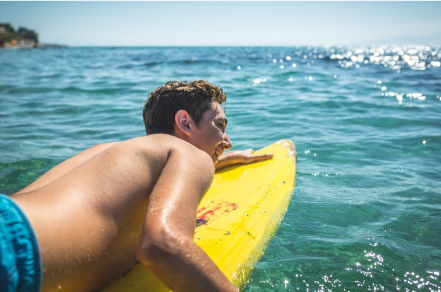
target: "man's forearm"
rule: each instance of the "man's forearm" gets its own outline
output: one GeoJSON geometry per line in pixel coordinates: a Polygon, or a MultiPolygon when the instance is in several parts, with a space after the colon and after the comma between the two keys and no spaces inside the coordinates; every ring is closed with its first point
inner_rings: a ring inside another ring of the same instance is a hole
{"type": "Polygon", "coordinates": [[[231,291],[237,292],[238,290],[223,274],[203,250],[199,247],[190,238],[173,239],[178,243],[177,247],[174,245],[166,247],[164,245],[152,247],[153,250],[149,250],[146,255],[137,256],[168,288],[175,292],[184,291],[199,291],[203,292],[208,291],[231,291]]]}

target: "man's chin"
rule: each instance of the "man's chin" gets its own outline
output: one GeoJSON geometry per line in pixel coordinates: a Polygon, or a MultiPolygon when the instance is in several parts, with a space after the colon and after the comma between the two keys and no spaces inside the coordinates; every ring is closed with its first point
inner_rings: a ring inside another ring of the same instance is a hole
{"type": "Polygon", "coordinates": [[[214,154],[212,155],[212,159],[214,163],[214,165],[217,165],[219,161],[217,156],[214,154]]]}

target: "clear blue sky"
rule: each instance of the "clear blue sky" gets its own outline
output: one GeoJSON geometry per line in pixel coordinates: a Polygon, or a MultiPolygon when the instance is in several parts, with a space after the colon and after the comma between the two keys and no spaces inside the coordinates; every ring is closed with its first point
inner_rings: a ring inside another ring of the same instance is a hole
{"type": "Polygon", "coordinates": [[[64,44],[74,46],[227,46],[282,46],[305,45],[333,45],[411,43],[441,44],[441,2],[250,2],[245,2],[0,2],[0,22],[8,22],[16,28],[23,26],[38,31],[41,42],[64,44]]]}

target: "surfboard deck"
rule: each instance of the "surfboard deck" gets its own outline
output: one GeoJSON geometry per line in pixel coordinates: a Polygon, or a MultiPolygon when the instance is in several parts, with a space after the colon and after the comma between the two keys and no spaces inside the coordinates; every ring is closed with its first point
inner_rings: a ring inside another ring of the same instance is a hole
{"type": "MultiPolygon", "coordinates": [[[[200,203],[198,210],[194,240],[208,255],[232,283],[241,290],[246,286],[257,263],[263,255],[269,243],[275,234],[287,210],[294,189],[296,169],[296,150],[294,144],[289,140],[282,140],[255,152],[256,154],[263,153],[271,153],[275,155],[273,159],[246,165],[232,166],[216,172],[213,182],[209,190],[200,203]]],[[[139,263],[133,266],[129,271],[105,288],[100,292],[149,292],[170,291],[146,267],[139,263]]]]}

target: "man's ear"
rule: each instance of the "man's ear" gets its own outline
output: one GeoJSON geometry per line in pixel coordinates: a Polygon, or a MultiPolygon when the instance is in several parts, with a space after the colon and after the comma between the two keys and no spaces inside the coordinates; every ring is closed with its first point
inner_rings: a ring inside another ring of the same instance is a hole
{"type": "Polygon", "coordinates": [[[192,119],[188,112],[184,110],[179,110],[175,115],[175,126],[178,131],[186,135],[187,136],[191,135],[191,131],[190,124],[192,121],[192,119]]]}

